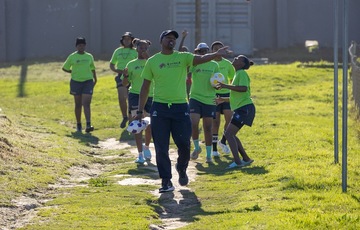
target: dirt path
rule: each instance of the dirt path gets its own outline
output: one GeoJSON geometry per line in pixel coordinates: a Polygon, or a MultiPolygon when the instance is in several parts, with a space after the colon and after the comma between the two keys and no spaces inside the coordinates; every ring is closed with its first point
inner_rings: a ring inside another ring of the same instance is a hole
{"type": "MultiPolygon", "coordinates": [[[[172,164],[172,172],[173,176],[172,181],[175,188],[174,192],[160,194],[157,189],[150,192],[159,199],[159,203],[162,207],[162,211],[158,214],[163,222],[161,226],[152,225],[149,229],[176,229],[187,225],[192,219],[185,210],[186,210],[194,206],[199,206],[199,201],[192,191],[188,187],[179,185],[178,180],[178,175],[175,168],[175,165],[177,157],[177,151],[174,149],[170,149],[170,157],[172,164]]],[[[122,185],[128,185],[151,184],[158,185],[159,189],[161,186],[161,179],[151,180],[153,179],[134,178],[129,175],[118,175],[119,179],[118,183],[122,185]],[[126,176],[126,179],[120,179],[124,176],[126,176]]],[[[114,139],[110,139],[99,143],[99,147],[106,149],[116,149],[132,147],[130,151],[132,152],[135,160],[137,151],[134,145],[122,144],[114,139]]],[[[196,170],[194,162],[190,161],[187,172],[189,179],[189,183],[194,182],[196,177],[196,170]]],[[[152,160],[149,165],[143,167],[151,167],[157,176],[158,177],[157,169],[155,159],[155,150],[153,145],[151,143],[150,148],[152,155],[152,160]]]]}
{"type": "MultiPolygon", "coordinates": [[[[12,201],[12,207],[0,207],[0,230],[6,230],[15,229],[23,227],[32,222],[32,220],[37,214],[37,208],[43,207],[48,200],[56,194],[59,188],[82,186],[87,186],[80,182],[100,175],[106,171],[106,165],[98,164],[93,164],[86,167],[75,166],[69,169],[69,178],[57,181],[57,183],[49,185],[48,190],[41,192],[34,193],[31,197],[22,196],[12,201]]],[[[175,168],[177,153],[175,149],[170,149],[170,156],[172,163],[172,167],[173,177],[172,181],[175,187],[174,192],[160,194],[157,189],[149,192],[158,198],[159,204],[162,208],[159,215],[163,223],[160,225],[151,225],[149,228],[154,230],[159,229],[176,229],[186,225],[194,219],[187,210],[198,207],[200,203],[195,195],[188,187],[179,185],[178,180],[178,175],[175,168]]],[[[100,141],[94,148],[106,150],[112,150],[128,148],[132,154],[132,156],[127,155],[126,157],[131,157],[135,159],[137,152],[135,144],[121,143],[113,137],[104,141],[100,141]]],[[[160,178],[155,180],[153,179],[146,179],[132,175],[116,175],[119,184],[134,186],[142,184],[150,184],[157,185],[160,189],[161,183],[160,178]]],[[[158,178],[158,174],[155,159],[155,149],[151,144],[152,160],[146,167],[150,167],[153,175],[148,178],[158,178]]],[[[190,162],[188,169],[189,183],[194,183],[196,176],[195,162],[190,162]]],[[[94,157],[105,159],[117,158],[121,156],[108,156],[94,155],[94,157]]]]}

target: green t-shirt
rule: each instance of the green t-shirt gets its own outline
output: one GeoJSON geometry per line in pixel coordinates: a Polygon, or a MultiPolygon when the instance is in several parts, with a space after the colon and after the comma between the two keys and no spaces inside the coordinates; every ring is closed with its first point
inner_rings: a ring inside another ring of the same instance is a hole
{"type": "Polygon", "coordinates": [[[91,71],[95,70],[94,60],[92,55],[90,53],[84,52],[84,54],[79,54],[77,51],[71,54],[70,54],[64,63],[62,68],[66,70],[71,70],[71,78],[76,81],[81,82],[82,82],[93,79],[93,72],[91,71]]]}
{"type": "MultiPolygon", "coordinates": [[[[225,79],[225,82],[223,83],[227,84],[231,83],[232,79],[233,79],[235,74],[235,70],[231,62],[228,60],[224,58],[221,59],[223,60],[217,62],[219,65],[219,72],[220,72],[224,75],[225,79]]],[[[216,93],[221,94],[225,94],[230,92],[230,90],[228,89],[223,89],[225,88],[218,90],[216,90],[216,93]]]]}
{"type": "Polygon", "coordinates": [[[192,67],[190,72],[192,72],[192,83],[190,93],[190,98],[195,99],[205,104],[210,105],[214,105],[214,100],[216,96],[215,92],[215,88],[211,86],[210,79],[214,73],[219,72],[219,66],[216,61],[212,61],[197,65],[192,67]]]}
{"type": "MultiPolygon", "coordinates": [[[[143,79],[141,76],[141,74],[144,68],[145,64],[147,60],[145,59],[135,59],[131,61],[126,65],[126,68],[128,68],[128,79],[131,84],[129,91],[130,93],[139,94],[143,83],[143,79]]],[[[153,95],[153,89],[152,84],[150,88],[149,95],[151,98],[153,95]]]]}
{"type": "Polygon", "coordinates": [[[153,101],[163,103],[186,103],[187,101],[186,85],[187,71],[187,67],[192,65],[193,60],[194,56],[192,53],[174,51],[174,53],[167,55],[162,54],[158,53],[149,58],[146,64],[142,74],[142,78],[152,81],[152,84],[154,84],[154,94],[153,101]]]}
{"type": "Polygon", "coordinates": [[[135,49],[131,48],[118,47],[114,52],[110,61],[110,63],[115,65],[116,69],[123,70],[128,62],[138,57],[137,51],[135,49]]]}
{"type": "Polygon", "coordinates": [[[248,104],[252,104],[253,102],[251,98],[250,78],[246,72],[247,71],[242,70],[238,70],[232,82],[232,85],[239,86],[246,86],[248,91],[244,92],[238,92],[231,90],[230,93],[230,106],[233,111],[243,106],[248,104]]]}

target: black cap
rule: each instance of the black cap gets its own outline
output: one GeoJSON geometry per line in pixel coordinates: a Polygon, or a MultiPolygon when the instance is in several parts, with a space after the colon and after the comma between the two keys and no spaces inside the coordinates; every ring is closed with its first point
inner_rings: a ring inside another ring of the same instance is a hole
{"type": "Polygon", "coordinates": [[[254,62],[244,55],[241,55],[237,56],[243,58],[245,65],[243,68],[244,69],[249,69],[250,67],[250,66],[254,65],[254,62]]]}
{"type": "Polygon", "coordinates": [[[86,44],[86,41],[84,37],[77,37],[76,40],[76,46],[80,44],[86,44]]]}
{"type": "Polygon", "coordinates": [[[173,30],[166,30],[162,32],[160,36],[160,43],[164,37],[170,34],[173,34],[175,36],[176,40],[179,36],[177,32],[173,30]]]}
{"type": "Polygon", "coordinates": [[[129,37],[134,38],[134,37],[131,32],[125,32],[122,36],[122,38],[128,36],[129,37]]]}

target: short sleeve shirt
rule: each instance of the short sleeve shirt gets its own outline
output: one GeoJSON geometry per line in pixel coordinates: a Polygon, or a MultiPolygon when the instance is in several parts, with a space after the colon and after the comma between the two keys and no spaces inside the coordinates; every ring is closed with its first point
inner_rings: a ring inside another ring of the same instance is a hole
{"type": "MultiPolygon", "coordinates": [[[[224,75],[225,79],[225,82],[223,83],[227,84],[231,83],[232,79],[233,79],[235,74],[235,70],[231,62],[228,60],[224,58],[222,58],[222,60],[217,62],[219,65],[219,72],[220,72],[224,75]]],[[[221,94],[225,94],[230,92],[230,90],[228,89],[223,89],[225,88],[218,90],[216,90],[216,93],[221,94]]]]}
{"type": "MultiPolygon", "coordinates": [[[[129,91],[130,93],[139,94],[143,83],[143,79],[141,76],[141,74],[144,68],[145,64],[147,60],[145,59],[134,59],[127,64],[126,68],[128,68],[128,79],[131,84],[129,91]]],[[[151,85],[149,93],[149,96],[152,97],[153,95],[153,89],[152,85],[151,85]]]]}
{"type": "Polygon", "coordinates": [[[128,62],[132,60],[137,58],[138,55],[135,49],[131,48],[118,47],[114,52],[110,61],[110,63],[115,65],[116,67],[116,69],[123,70],[128,62]]]}
{"type": "Polygon", "coordinates": [[[210,79],[214,73],[219,72],[219,67],[216,61],[211,61],[198,65],[194,66],[191,68],[192,78],[192,84],[190,94],[190,98],[194,99],[208,105],[214,105],[214,100],[216,96],[215,92],[215,88],[211,86],[210,79]]]}
{"type": "Polygon", "coordinates": [[[231,90],[230,93],[230,106],[233,111],[243,106],[248,104],[252,104],[253,102],[251,98],[250,78],[246,72],[247,71],[242,70],[238,70],[232,82],[232,85],[239,86],[246,86],[248,91],[244,92],[238,92],[231,90]]]}
{"type": "Polygon", "coordinates": [[[85,52],[84,54],[79,54],[77,51],[69,55],[65,62],[64,61],[63,68],[66,70],[71,70],[71,78],[76,81],[81,82],[82,82],[93,79],[93,72],[91,71],[95,70],[95,68],[93,56],[89,53],[85,52]]]}
{"type": "Polygon", "coordinates": [[[153,101],[163,103],[186,103],[187,101],[186,85],[187,71],[187,67],[192,65],[194,54],[187,52],[182,52],[174,51],[171,55],[166,55],[158,53],[153,56],[149,58],[145,65],[142,75],[144,79],[152,81],[152,84],[154,84],[154,94],[153,101]]]}

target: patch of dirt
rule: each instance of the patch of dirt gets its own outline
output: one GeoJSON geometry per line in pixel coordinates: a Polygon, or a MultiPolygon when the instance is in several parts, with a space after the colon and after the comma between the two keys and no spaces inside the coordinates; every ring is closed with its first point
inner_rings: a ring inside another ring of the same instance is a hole
{"type": "MultiPolygon", "coordinates": [[[[52,200],[47,197],[53,197],[57,193],[58,189],[63,188],[79,186],[87,186],[87,183],[83,183],[91,178],[96,177],[104,173],[106,169],[106,165],[95,163],[96,164],[76,166],[72,167],[68,170],[69,174],[67,178],[61,178],[54,184],[50,184],[47,191],[38,191],[30,197],[23,196],[17,199],[12,201],[11,205],[4,207],[0,207],[0,230],[9,230],[23,227],[30,223],[37,214],[37,208],[41,208],[47,201],[52,200]]],[[[163,222],[161,225],[151,225],[149,229],[176,229],[187,225],[192,219],[187,210],[200,207],[200,203],[190,188],[184,186],[180,186],[178,182],[178,175],[176,171],[175,166],[177,155],[177,151],[170,148],[170,158],[172,162],[172,170],[173,176],[172,181],[175,187],[175,191],[167,193],[160,194],[157,189],[149,192],[158,198],[158,202],[161,207],[158,214],[163,222]]],[[[121,143],[113,137],[104,141],[100,141],[98,145],[93,147],[110,150],[127,149],[132,153],[135,161],[137,154],[137,150],[134,143],[121,143]]],[[[129,175],[116,175],[115,178],[118,178],[118,184],[134,186],[144,184],[148,184],[161,186],[161,179],[146,179],[129,175]]],[[[153,145],[149,145],[152,153],[152,161],[144,167],[149,167],[150,169],[147,175],[151,178],[158,178],[158,173],[155,160],[155,150],[153,145]]],[[[196,176],[196,172],[195,163],[190,161],[187,172],[189,179],[189,183],[194,183],[196,176]]],[[[101,154],[92,156],[104,159],[113,159],[121,156],[101,156],[101,154]]]]}

